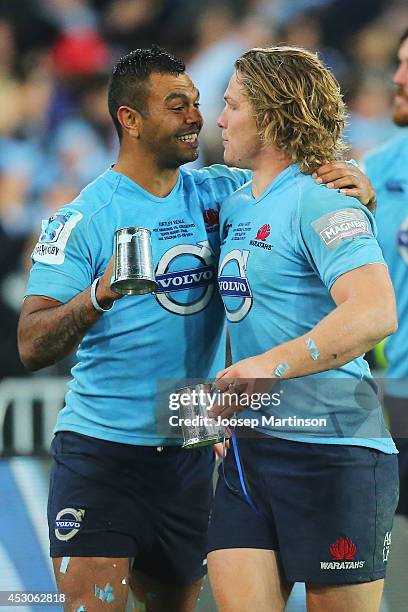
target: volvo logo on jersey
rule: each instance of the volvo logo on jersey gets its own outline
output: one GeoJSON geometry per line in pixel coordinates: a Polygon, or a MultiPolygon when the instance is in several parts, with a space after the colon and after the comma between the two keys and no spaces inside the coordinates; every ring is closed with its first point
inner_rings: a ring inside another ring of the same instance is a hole
{"type": "Polygon", "coordinates": [[[194,314],[204,309],[210,301],[213,294],[216,271],[215,264],[215,255],[209,242],[205,240],[196,244],[186,244],[173,247],[164,253],[157,266],[155,277],[158,287],[156,294],[156,298],[160,305],[174,314],[185,315],[194,314]]]}
{"type": "Polygon", "coordinates": [[[236,249],[226,255],[220,264],[218,281],[220,293],[223,299],[226,311],[227,319],[231,322],[238,322],[244,319],[250,310],[252,306],[253,299],[251,289],[246,274],[247,264],[250,251],[246,250],[241,251],[236,249]]]}

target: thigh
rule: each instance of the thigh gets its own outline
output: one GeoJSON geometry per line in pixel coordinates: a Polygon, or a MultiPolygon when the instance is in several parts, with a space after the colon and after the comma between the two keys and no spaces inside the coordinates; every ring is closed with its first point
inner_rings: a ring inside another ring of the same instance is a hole
{"type": "Polygon", "coordinates": [[[54,572],[59,592],[64,593],[66,598],[64,608],[66,612],[83,609],[89,612],[106,609],[112,612],[125,612],[128,594],[129,570],[129,560],[122,558],[67,557],[53,559],[54,572]]]}
{"type": "Polygon", "coordinates": [[[201,579],[189,585],[169,584],[155,578],[135,569],[131,572],[129,585],[132,591],[134,599],[134,609],[149,612],[177,612],[192,612],[195,610],[198,597],[202,583],[201,579]]]}
{"type": "Polygon", "coordinates": [[[208,567],[211,586],[219,612],[241,612],[245,610],[255,610],[259,612],[283,612],[292,586],[284,579],[277,551],[270,550],[262,550],[240,548],[232,549],[216,550],[208,554],[208,567]]]}
{"type": "Polygon", "coordinates": [[[186,588],[202,579],[206,572],[206,547],[209,516],[213,493],[214,452],[211,446],[197,449],[165,448],[160,455],[160,468],[155,477],[155,486],[145,500],[149,505],[149,515],[153,536],[147,544],[141,547],[134,560],[134,570],[155,579],[159,583],[186,588]]]}
{"type": "Polygon", "coordinates": [[[345,585],[320,585],[306,584],[307,602],[307,608],[308,612],[341,612],[378,612],[380,609],[384,580],[378,580],[366,583],[345,585]]]}

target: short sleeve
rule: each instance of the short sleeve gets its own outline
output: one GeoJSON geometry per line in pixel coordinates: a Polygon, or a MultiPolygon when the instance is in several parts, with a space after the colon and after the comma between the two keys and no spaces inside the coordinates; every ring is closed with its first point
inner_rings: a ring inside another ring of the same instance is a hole
{"type": "Polygon", "coordinates": [[[66,206],[58,211],[47,220],[42,222],[42,231],[32,253],[33,266],[30,275],[26,295],[41,295],[50,297],[64,303],[71,299],[91,284],[93,277],[91,254],[86,220],[80,210],[66,206]]]}
{"type": "Polygon", "coordinates": [[[315,197],[309,203],[305,202],[301,203],[298,211],[300,218],[298,223],[300,248],[327,288],[329,289],[340,275],[365,265],[375,263],[384,263],[383,255],[375,237],[377,233],[374,216],[354,198],[343,196],[335,192],[330,192],[323,186],[320,200],[315,197]]]}

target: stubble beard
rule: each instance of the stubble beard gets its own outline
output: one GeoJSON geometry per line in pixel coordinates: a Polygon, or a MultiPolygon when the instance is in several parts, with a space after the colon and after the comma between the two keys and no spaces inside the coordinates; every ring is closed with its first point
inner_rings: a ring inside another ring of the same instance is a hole
{"type": "Polygon", "coordinates": [[[395,124],[400,127],[404,127],[408,126],[408,99],[406,95],[402,94],[402,92],[397,92],[397,95],[403,97],[403,103],[398,105],[394,100],[394,105],[392,117],[395,124]]]}

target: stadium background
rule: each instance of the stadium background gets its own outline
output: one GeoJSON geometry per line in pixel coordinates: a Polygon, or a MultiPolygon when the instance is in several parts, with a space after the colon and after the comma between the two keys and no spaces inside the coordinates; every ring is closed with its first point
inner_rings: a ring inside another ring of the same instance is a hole
{"type": "MultiPolygon", "coordinates": [[[[48,218],[55,209],[73,199],[81,188],[116,160],[117,145],[106,103],[106,83],[113,61],[129,50],[156,42],[183,56],[190,74],[201,91],[202,110],[206,123],[200,139],[201,151],[198,166],[223,160],[216,118],[222,106],[222,96],[236,57],[247,48],[285,42],[316,50],[340,81],[350,114],[346,134],[352,158],[360,159],[362,154],[393,136],[398,131],[390,119],[392,78],[399,35],[408,25],[408,5],[405,0],[166,0],[0,0],[0,428],[0,590],[55,590],[48,555],[45,513],[49,470],[48,448],[57,411],[62,406],[65,384],[72,361],[68,360],[37,374],[27,374],[19,362],[16,345],[16,326],[34,242],[39,233],[41,219],[48,218]]],[[[408,609],[407,563],[408,525],[398,518],[394,532],[384,610],[402,612],[408,609]]],[[[207,612],[215,610],[206,586],[196,609],[207,612]]],[[[289,610],[304,610],[302,590],[297,591],[289,610]]]]}

